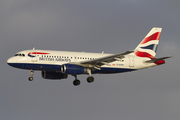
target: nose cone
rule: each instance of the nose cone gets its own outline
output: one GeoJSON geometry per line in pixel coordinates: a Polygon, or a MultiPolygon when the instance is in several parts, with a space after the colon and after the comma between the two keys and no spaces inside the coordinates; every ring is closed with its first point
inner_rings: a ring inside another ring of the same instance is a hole
{"type": "Polygon", "coordinates": [[[7,61],[7,64],[13,61],[12,60],[10,57],[7,61]]]}
{"type": "Polygon", "coordinates": [[[15,62],[13,58],[12,57],[8,59],[7,62],[8,65],[13,66],[14,61],[15,62]]]}

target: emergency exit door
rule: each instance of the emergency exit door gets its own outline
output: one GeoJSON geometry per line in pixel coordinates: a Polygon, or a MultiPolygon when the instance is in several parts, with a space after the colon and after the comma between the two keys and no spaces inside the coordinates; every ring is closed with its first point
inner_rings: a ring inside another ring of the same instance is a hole
{"type": "Polygon", "coordinates": [[[134,67],[135,63],[134,57],[133,56],[129,56],[129,67],[134,67]]]}

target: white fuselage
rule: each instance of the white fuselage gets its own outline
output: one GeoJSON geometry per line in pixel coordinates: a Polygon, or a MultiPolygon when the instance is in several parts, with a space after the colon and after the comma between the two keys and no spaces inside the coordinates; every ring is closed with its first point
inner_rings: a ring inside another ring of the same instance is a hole
{"type": "MultiPolygon", "coordinates": [[[[99,58],[105,57],[111,55],[111,54],[96,53],[78,52],[59,51],[45,50],[25,50],[19,52],[14,56],[8,59],[7,63],[12,66],[17,68],[33,70],[39,70],[44,71],[42,70],[49,71],[61,71],[61,65],[68,63],[72,63],[76,62],[77,63],[79,62],[93,60],[99,58]]],[[[144,58],[135,56],[134,53],[130,53],[132,54],[127,55],[122,59],[118,59],[115,61],[102,66],[101,65],[101,70],[96,70],[91,72],[94,73],[115,73],[126,72],[149,67],[155,66],[157,64],[151,63],[144,63],[144,61],[149,60],[151,59],[147,58],[144,58]]]]}

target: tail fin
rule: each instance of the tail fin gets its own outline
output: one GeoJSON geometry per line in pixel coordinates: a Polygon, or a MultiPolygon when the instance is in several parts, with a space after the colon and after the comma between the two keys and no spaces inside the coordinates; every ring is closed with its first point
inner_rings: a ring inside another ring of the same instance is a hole
{"type": "Polygon", "coordinates": [[[135,49],[134,52],[136,56],[143,57],[154,58],[156,54],[157,48],[159,41],[162,29],[163,28],[157,28],[155,27],[151,29],[151,30],[141,42],[135,49]]]}

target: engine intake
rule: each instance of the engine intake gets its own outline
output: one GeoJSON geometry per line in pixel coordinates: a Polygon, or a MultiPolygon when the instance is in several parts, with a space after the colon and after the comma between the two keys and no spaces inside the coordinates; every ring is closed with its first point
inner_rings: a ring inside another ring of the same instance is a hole
{"type": "Polygon", "coordinates": [[[68,76],[69,75],[58,72],[44,71],[42,71],[42,74],[41,74],[44,79],[66,79],[68,76]]]}
{"type": "Polygon", "coordinates": [[[73,75],[78,74],[82,74],[87,73],[87,68],[82,67],[82,66],[71,64],[65,64],[61,66],[61,72],[65,74],[72,74],[73,75]]]}

